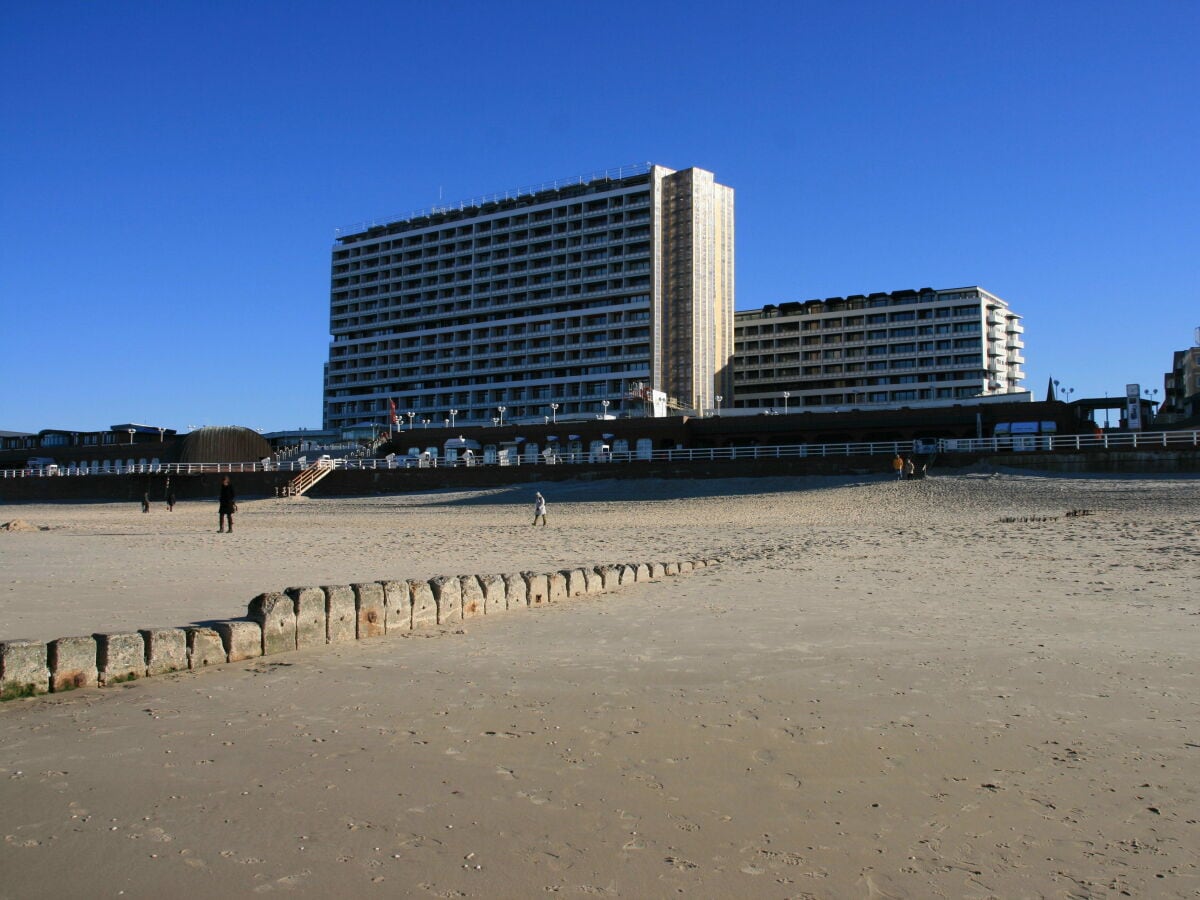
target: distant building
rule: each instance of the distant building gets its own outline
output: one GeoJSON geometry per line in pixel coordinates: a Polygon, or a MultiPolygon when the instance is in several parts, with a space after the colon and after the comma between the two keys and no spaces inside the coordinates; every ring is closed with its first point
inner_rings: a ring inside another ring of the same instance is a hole
{"type": "Polygon", "coordinates": [[[332,252],[331,341],[324,386],[325,429],[389,423],[393,411],[410,422],[475,424],[621,412],[626,405],[641,412],[644,401],[629,399],[631,392],[663,391],[683,407],[712,408],[716,394],[732,395],[734,272],[733,191],[702,169],[675,170],[647,164],[431,210],[377,225],[359,226],[338,237],[332,252]]]}
{"type": "Polygon", "coordinates": [[[1164,424],[1194,419],[1200,416],[1200,329],[1197,329],[1197,346],[1174,352],[1171,371],[1164,376],[1164,400],[1158,412],[1157,419],[1164,424]]]}
{"type": "Polygon", "coordinates": [[[940,290],[928,288],[768,305],[759,310],[736,313],[734,407],[791,412],[868,406],[893,407],[929,402],[947,402],[1022,393],[1023,327],[1006,302],[978,286],[940,290]]]}

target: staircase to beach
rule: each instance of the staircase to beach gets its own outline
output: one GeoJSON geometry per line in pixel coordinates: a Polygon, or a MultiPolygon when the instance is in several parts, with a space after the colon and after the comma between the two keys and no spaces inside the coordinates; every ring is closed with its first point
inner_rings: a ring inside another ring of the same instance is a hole
{"type": "Polygon", "coordinates": [[[282,496],[294,498],[302,496],[310,489],[334,470],[330,465],[317,462],[300,471],[281,491],[282,496]]]}

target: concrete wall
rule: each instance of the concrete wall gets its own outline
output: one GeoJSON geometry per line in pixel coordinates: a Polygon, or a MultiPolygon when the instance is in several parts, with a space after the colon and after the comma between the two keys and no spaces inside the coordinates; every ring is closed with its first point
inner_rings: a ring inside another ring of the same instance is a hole
{"type": "Polygon", "coordinates": [[[386,581],[315,587],[294,587],[258,595],[247,604],[247,617],[182,628],[159,628],[68,637],[42,642],[23,639],[0,640],[0,700],[118,683],[149,676],[252,659],[325,644],[367,639],[441,625],[455,626],[466,617],[482,617],[594,595],[673,574],[683,574],[715,564],[715,560],[694,559],[605,565],[543,573],[437,576],[426,581],[394,579],[386,581]]]}

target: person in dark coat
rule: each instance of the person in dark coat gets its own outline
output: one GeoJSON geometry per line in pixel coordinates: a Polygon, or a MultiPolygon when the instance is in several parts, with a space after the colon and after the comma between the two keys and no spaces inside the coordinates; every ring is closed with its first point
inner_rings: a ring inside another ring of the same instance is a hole
{"type": "Polygon", "coordinates": [[[228,523],[228,532],[233,533],[233,516],[237,511],[236,494],[229,476],[223,476],[219,499],[219,533],[224,532],[226,523],[228,523]]]}

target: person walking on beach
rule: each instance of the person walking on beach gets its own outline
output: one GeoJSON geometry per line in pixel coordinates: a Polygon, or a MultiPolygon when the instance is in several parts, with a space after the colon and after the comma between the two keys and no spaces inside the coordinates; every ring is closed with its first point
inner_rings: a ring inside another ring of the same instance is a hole
{"type": "Polygon", "coordinates": [[[142,500],[142,513],[150,513],[150,501],[148,492],[144,492],[142,500]]]}
{"type": "Polygon", "coordinates": [[[166,503],[169,511],[173,512],[173,509],[176,503],[176,496],[173,489],[168,489],[166,499],[166,503]]]}
{"type": "Polygon", "coordinates": [[[915,465],[912,458],[910,457],[904,461],[903,471],[905,480],[912,480],[914,477],[915,469],[915,465]]]}
{"type": "Polygon", "coordinates": [[[226,523],[228,523],[228,532],[233,533],[233,515],[237,512],[236,495],[234,488],[228,475],[223,477],[219,497],[219,526],[218,533],[224,532],[226,523]]]}
{"type": "Polygon", "coordinates": [[[892,466],[896,476],[897,480],[901,480],[903,477],[903,473],[904,463],[900,455],[897,453],[892,462],[892,466]]]}
{"type": "Polygon", "coordinates": [[[543,528],[546,526],[546,504],[545,497],[538,491],[535,495],[535,500],[534,519],[532,524],[535,528],[540,517],[543,528]]]}

